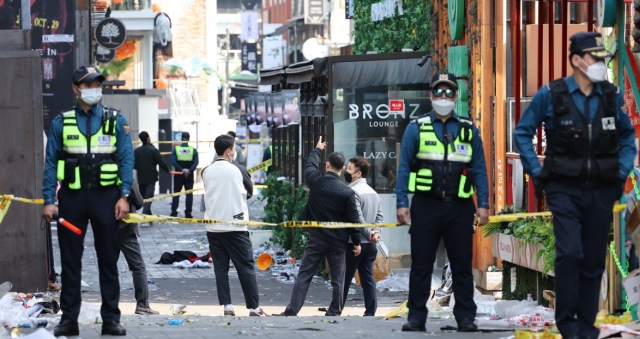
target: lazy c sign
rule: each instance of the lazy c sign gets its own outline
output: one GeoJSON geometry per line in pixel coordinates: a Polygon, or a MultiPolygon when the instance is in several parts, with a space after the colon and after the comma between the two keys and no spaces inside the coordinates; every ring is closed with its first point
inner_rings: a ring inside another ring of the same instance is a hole
{"type": "Polygon", "coordinates": [[[400,113],[404,114],[405,110],[404,104],[404,100],[402,99],[397,99],[393,100],[389,100],[389,111],[393,113],[400,113]]]}

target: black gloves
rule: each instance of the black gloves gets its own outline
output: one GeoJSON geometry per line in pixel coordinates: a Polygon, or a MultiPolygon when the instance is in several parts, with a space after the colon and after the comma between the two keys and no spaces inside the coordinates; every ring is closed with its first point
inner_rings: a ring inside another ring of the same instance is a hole
{"type": "Polygon", "coordinates": [[[538,200],[542,200],[544,197],[544,191],[548,185],[548,181],[542,178],[538,177],[534,179],[535,195],[538,200]]]}

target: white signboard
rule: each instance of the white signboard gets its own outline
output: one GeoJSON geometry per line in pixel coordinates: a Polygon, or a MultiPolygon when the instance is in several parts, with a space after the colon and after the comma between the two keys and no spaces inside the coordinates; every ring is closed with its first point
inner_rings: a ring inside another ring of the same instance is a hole
{"type": "Polygon", "coordinates": [[[259,13],[251,11],[241,11],[241,41],[254,40],[259,40],[259,25],[258,21],[259,17],[259,13]]]}
{"type": "Polygon", "coordinates": [[[326,15],[326,4],[325,0],[305,0],[304,5],[304,25],[319,25],[323,24],[323,21],[326,15]]]}
{"type": "MultiPolygon", "coordinates": [[[[273,68],[283,66],[285,61],[287,52],[286,49],[286,42],[282,38],[282,34],[277,36],[263,38],[262,55],[262,59],[263,63],[262,68],[265,69],[273,68]]],[[[277,28],[283,26],[280,24],[263,24],[263,33],[266,35],[274,32],[277,28]]]]}

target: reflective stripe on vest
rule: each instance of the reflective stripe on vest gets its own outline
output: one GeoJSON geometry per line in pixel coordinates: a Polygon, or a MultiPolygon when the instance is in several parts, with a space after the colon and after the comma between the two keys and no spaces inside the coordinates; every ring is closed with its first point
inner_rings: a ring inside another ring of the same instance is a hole
{"type": "Polygon", "coordinates": [[[472,152],[471,139],[468,143],[462,142],[459,134],[454,141],[455,148],[455,152],[450,148],[445,151],[445,146],[437,137],[429,116],[424,119],[421,119],[419,143],[419,150],[416,156],[417,159],[424,160],[444,161],[446,156],[446,160],[455,162],[470,163],[472,159],[472,152]]]}
{"type": "Polygon", "coordinates": [[[175,146],[176,151],[176,155],[177,161],[182,162],[189,162],[193,161],[194,155],[194,148],[191,146],[175,146]]]}
{"type": "Polygon", "coordinates": [[[475,193],[472,185],[473,177],[467,178],[467,172],[472,172],[468,165],[471,161],[473,154],[471,142],[472,134],[468,129],[466,120],[459,128],[459,132],[455,140],[447,146],[437,138],[431,119],[427,116],[418,120],[419,128],[419,149],[416,155],[417,162],[410,172],[408,187],[410,192],[433,192],[444,197],[456,195],[460,198],[469,198],[475,193]],[[469,139],[463,142],[463,134],[469,139]],[[449,169],[444,172],[444,168],[449,169]]]}
{"type": "Polygon", "coordinates": [[[103,133],[103,128],[101,127],[96,134],[91,136],[90,145],[88,150],[86,136],[81,133],[77,125],[77,121],[75,115],[75,111],[71,111],[63,113],[63,127],[62,131],[63,145],[63,152],[71,154],[85,154],[89,153],[96,154],[112,154],[116,152],[116,139],[115,135],[107,135],[103,133]]]}
{"type": "MultiPolygon", "coordinates": [[[[116,136],[104,133],[104,127],[109,120],[105,121],[96,133],[91,135],[89,139],[79,130],[75,111],[69,111],[62,114],[62,156],[57,165],[57,179],[64,182],[72,189],[82,189],[84,183],[87,188],[97,188],[101,186],[109,186],[119,184],[118,176],[119,168],[116,162],[105,157],[114,156],[116,152],[116,136]],[[86,157],[87,154],[100,155],[96,157],[86,157]],[[81,158],[85,161],[81,164],[77,161],[81,158]]],[[[117,123],[113,120],[114,132],[117,123]]]]}

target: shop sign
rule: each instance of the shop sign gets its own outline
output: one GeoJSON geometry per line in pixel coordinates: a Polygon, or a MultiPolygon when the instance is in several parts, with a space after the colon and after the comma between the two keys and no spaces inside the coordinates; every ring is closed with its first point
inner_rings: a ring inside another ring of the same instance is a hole
{"type": "MultiPolygon", "coordinates": [[[[403,110],[397,111],[390,109],[390,105],[385,104],[381,104],[376,107],[374,112],[373,106],[370,104],[363,104],[360,106],[356,104],[349,104],[349,119],[355,120],[356,119],[372,120],[375,116],[382,121],[369,121],[369,127],[399,127],[399,122],[398,117],[405,119],[407,114],[404,109],[404,100],[390,100],[393,101],[401,101],[403,110]],[[388,121],[391,117],[396,120],[388,121]]],[[[416,119],[420,114],[420,104],[416,103],[408,104],[410,114],[409,115],[409,119],[416,119]]]]}
{"type": "Polygon", "coordinates": [[[395,114],[396,113],[400,113],[404,114],[405,110],[404,105],[404,100],[402,99],[396,99],[394,100],[389,100],[390,113],[391,112],[395,114]]]}
{"type": "Polygon", "coordinates": [[[394,17],[396,12],[396,7],[398,11],[398,15],[403,15],[402,0],[385,0],[378,3],[371,4],[371,17],[373,22],[384,20],[384,19],[394,17]]]}

